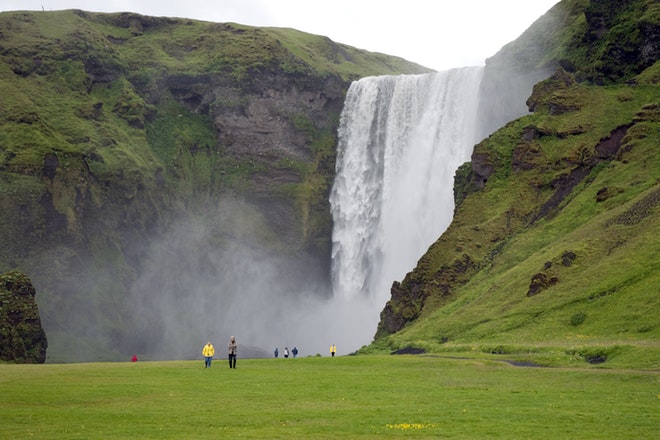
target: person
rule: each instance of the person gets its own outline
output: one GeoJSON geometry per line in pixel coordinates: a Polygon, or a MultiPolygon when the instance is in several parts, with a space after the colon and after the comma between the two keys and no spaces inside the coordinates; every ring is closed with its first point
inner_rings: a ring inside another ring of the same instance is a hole
{"type": "Polygon", "coordinates": [[[210,368],[211,366],[212,359],[214,355],[214,348],[210,341],[203,347],[202,354],[204,356],[205,362],[205,368],[210,368]]]}
{"type": "Polygon", "coordinates": [[[288,358],[289,354],[288,347],[285,347],[284,352],[284,358],[288,358]]]}
{"type": "Polygon", "coordinates": [[[298,349],[294,346],[294,348],[292,350],[293,358],[297,358],[296,357],[298,353],[298,349]]]}
{"type": "Polygon", "coordinates": [[[336,352],[336,347],[333,343],[330,347],[330,353],[332,357],[334,357],[336,352]]]}
{"type": "Polygon", "coordinates": [[[134,354],[131,359],[131,362],[137,362],[138,360],[137,356],[134,354]]]}
{"type": "Polygon", "coordinates": [[[279,351],[277,347],[276,347],[274,351],[274,357],[277,358],[278,358],[279,351]]]}
{"type": "Polygon", "coordinates": [[[230,341],[228,345],[228,353],[229,367],[236,369],[237,344],[234,336],[231,336],[230,341]]]}

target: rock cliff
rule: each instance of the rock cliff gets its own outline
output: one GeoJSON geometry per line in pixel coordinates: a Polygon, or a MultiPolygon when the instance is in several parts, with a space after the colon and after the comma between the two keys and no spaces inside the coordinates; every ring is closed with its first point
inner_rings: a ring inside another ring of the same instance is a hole
{"type": "Polygon", "coordinates": [[[46,335],[42,327],[39,313],[35,297],[35,290],[29,278],[24,274],[18,271],[12,271],[0,275],[0,360],[21,363],[45,363],[46,353],[48,345],[46,335]]]}
{"type": "MultiPolygon", "coordinates": [[[[312,283],[317,296],[327,296],[331,222],[327,197],[334,173],[336,131],[344,95],[352,79],[372,74],[422,73],[429,70],[396,57],[362,51],[320,37],[288,29],[262,29],[239,25],[143,16],[129,13],[99,14],[76,10],[56,12],[11,12],[0,14],[0,206],[0,272],[16,268],[28,274],[36,287],[51,345],[49,355],[54,360],[118,359],[137,352],[166,357],[169,338],[163,324],[184,299],[190,304],[201,303],[211,290],[214,319],[223,321],[224,303],[257,288],[276,299],[280,295],[297,296],[312,283]],[[92,342],[99,352],[75,352],[75,348],[92,342]],[[271,281],[254,284],[263,274],[271,274],[271,281]],[[282,282],[272,281],[277,273],[282,282]]],[[[199,316],[189,305],[190,315],[173,318],[198,324],[199,316]]]]}

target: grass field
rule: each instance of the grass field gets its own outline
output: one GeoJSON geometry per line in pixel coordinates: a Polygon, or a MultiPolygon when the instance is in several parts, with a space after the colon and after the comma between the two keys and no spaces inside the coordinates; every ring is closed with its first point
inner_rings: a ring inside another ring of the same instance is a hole
{"type": "Polygon", "coordinates": [[[365,356],[239,360],[235,370],[229,369],[224,359],[215,359],[211,369],[203,369],[203,361],[24,365],[0,364],[0,439],[95,439],[156,438],[161,439],[274,438],[369,438],[394,437],[473,439],[653,439],[660,433],[660,372],[585,368],[549,368],[517,367],[501,361],[423,356],[365,356]]]}

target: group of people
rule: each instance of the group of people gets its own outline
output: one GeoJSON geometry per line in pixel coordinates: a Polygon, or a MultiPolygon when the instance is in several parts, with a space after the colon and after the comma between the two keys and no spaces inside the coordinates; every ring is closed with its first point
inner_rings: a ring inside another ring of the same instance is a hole
{"type": "MultiPolygon", "coordinates": [[[[237,343],[235,337],[232,335],[228,344],[228,359],[230,368],[236,368],[237,348],[237,343]]],[[[214,347],[210,341],[202,348],[202,355],[205,360],[205,368],[210,368],[215,351],[214,347]]]]}
{"type": "MultiPolygon", "coordinates": [[[[335,355],[337,350],[335,344],[330,345],[330,354],[333,358],[335,355]]],[[[289,352],[288,347],[285,347],[283,354],[284,358],[288,358],[289,356],[289,352]]],[[[295,346],[291,352],[292,353],[294,358],[298,355],[298,350],[295,346]]],[[[279,351],[277,347],[274,350],[274,357],[278,359],[279,353],[279,351]]]]}
{"type": "MultiPolygon", "coordinates": [[[[228,346],[228,359],[230,368],[236,368],[237,344],[235,337],[231,336],[228,346]]],[[[215,354],[215,348],[209,340],[202,350],[202,355],[205,361],[205,368],[210,368],[211,366],[212,360],[215,354]]],[[[336,353],[336,345],[332,344],[330,347],[330,353],[333,358],[336,353]]],[[[289,348],[285,346],[283,354],[284,358],[289,358],[289,348]]],[[[297,347],[295,347],[290,351],[294,358],[296,358],[298,353],[297,347]]],[[[277,346],[274,351],[274,357],[276,358],[280,355],[277,346]]],[[[133,361],[137,361],[135,355],[133,361]]]]}
{"type": "MultiPolygon", "coordinates": [[[[235,337],[231,336],[228,345],[228,359],[230,368],[236,368],[237,350],[237,343],[235,337]]],[[[202,350],[202,355],[205,361],[205,368],[210,368],[215,352],[214,346],[209,340],[202,350]]],[[[333,358],[336,353],[336,347],[333,343],[330,347],[330,353],[333,358]]],[[[298,352],[297,347],[294,347],[291,351],[293,358],[297,358],[298,352]]],[[[285,346],[283,354],[284,358],[289,358],[289,348],[285,346]]],[[[274,351],[274,357],[278,359],[279,351],[277,346],[274,351]]],[[[131,362],[137,362],[138,360],[137,356],[133,355],[131,362]]]]}
{"type": "MultiPolygon", "coordinates": [[[[284,348],[283,357],[288,359],[289,355],[289,351],[288,346],[284,348]]],[[[297,347],[295,347],[291,350],[291,354],[293,355],[293,359],[297,357],[298,351],[297,347]]],[[[278,359],[279,353],[279,349],[276,347],[274,350],[274,357],[278,359]]]]}

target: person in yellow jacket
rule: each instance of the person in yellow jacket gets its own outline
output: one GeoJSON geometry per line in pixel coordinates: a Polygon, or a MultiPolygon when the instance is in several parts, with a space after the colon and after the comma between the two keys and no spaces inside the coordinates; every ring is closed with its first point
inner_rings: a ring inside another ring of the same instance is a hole
{"type": "Polygon", "coordinates": [[[332,357],[334,357],[336,353],[336,347],[333,343],[330,347],[330,353],[332,357]]]}
{"type": "Polygon", "coordinates": [[[205,359],[205,368],[210,368],[211,366],[212,359],[215,353],[214,348],[210,341],[203,347],[202,354],[205,359]]]}

